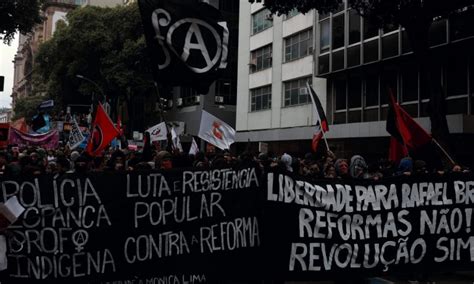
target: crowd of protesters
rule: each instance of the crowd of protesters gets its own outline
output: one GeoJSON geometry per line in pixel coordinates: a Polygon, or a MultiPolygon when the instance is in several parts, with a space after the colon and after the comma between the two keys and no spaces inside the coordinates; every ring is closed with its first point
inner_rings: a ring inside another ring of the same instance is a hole
{"type": "Polygon", "coordinates": [[[404,158],[398,163],[390,162],[384,159],[368,164],[362,155],[355,155],[349,158],[337,157],[329,150],[326,155],[317,156],[313,153],[308,153],[301,157],[292,156],[286,153],[279,155],[271,153],[252,153],[245,151],[239,154],[235,155],[228,151],[222,151],[215,153],[206,153],[198,152],[194,155],[164,150],[155,150],[150,147],[146,147],[139,151],[125,149],[108,149],[102,156],[94,157],[87,155],[84,151],[70,150],[66,147],[60,147],[55,150],[46,150],[40,147],[10,148],[0,153],[0,173],[9,176],[25,176],[45,174],[84,173],[97,172],[136,171],[192,167],[202,169],[248,166],[255,166],[260,167],[263,173],[276,169],[311,178],[343,179],[348,178],[376,180],[386,177],[413,175],[417,176],[431,173],[442,174],[453,172],[469,172],[469,170],[458,165],[448,166],[444,169],[434,168],[422,160],[414,160],[409,157],[404,158]]]}

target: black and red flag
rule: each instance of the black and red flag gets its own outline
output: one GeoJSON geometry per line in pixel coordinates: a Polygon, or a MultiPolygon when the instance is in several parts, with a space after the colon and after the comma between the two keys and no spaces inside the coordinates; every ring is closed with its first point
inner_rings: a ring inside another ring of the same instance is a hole
{"type": "Polygon", "coordinates": [[[119,130],[117,130],[112,121],[107,114],[103,108],[102,104],[99,104],[97,108],[95,119],[94,119],[92,131],[90,135],[88,143],[85,150],[88,154],[94,157],[100,155],[102,151],[110,144],[110,142],[120,134],[119,130]]]}
{"type": "Polygon", "coordinates": [[[316,124],[316,130],[313,135],[311,147],[314,153],[316,152],[320,141],[323,137],[325,132],[329,131],[328,122],[324,110],[320,101],[316,93],[313,89],[307,81],[306,86],[309,94],[313,103],[315,109],[317,121],[316,124]]]}
{"type": "Polygon", "coordinates": [[[317,119],[319,120],[321,127],[322,131],[325,132],[329,131],[328,123],[324,110],[320,101],[316,93],[313,89],[309,84],[307,81],[307,88],[316,111],[317,119]]]}
{"type": "Polygon", "coordinates": [[[207,3],[196,0],[138,0],[147,46],[151,56],[155,82],[161,82],[168,86],[188,86],[193,88],[201,94],[207,94],[210,84],[222,74],[227,65],[229,34],[227,24],[223,19],[220,11],[207,3]]]}
{"type": "Polygon", "coordinates": [[[404,157],[410,151],[414,151],[430,143],[432,139],[431,135],[426,132],[395,100],[391,92],[390,94],[389,109],[388,111],[386,127],[387,132],[391,134],[392,138],[390,146],[390,159],[395,161],[404,157]]]}

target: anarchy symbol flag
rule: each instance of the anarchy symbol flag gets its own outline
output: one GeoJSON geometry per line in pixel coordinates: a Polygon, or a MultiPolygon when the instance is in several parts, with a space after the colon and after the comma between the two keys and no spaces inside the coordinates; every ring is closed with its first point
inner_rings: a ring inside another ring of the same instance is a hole
{"type": "Polygon", "coordinates": [[[95,119],[93,124],[93,128],[87,145],[85,151],[90,155],[94,157],[100,155],[102,151],[109,145],[112,140],[120,134],[120,133],[115,127],[113,123],[103,108],[102,104],[99,104],[97,108],[95,119]]]}
{"type": "Polygon", "coordinates": [[[228,28],[219,11],[209,4],[195,0],[138,0],[147,44],[151,56],[155,80],[159,82],[166,82],[166,86],[188,86],[193,88],[201,94],[207,94],[210,85],[222,72],[227,66],[229,34],[228,28]]]}

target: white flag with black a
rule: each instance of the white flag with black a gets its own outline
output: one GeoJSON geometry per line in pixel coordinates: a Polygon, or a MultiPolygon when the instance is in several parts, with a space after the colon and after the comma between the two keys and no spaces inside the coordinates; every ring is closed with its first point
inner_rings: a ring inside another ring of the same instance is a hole
{"type": "Polygon", "coordinates": [[[84,139],[84,137],[75,119],[73,117],[72,124],[69,136],[68,144],[70,149],[72,150],[79,146],[83,141],[84,139]]]}

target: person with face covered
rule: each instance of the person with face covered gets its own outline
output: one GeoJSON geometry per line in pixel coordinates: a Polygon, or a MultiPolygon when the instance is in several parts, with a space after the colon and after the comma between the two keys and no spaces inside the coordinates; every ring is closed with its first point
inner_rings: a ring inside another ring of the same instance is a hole
{"type": "Polygon", "coordinates": [[[367,178],[367,171],[368,167],[366,162],[364,158],[359,155],[355,155],[351,158],[349,172],[351,177],[354,178],[358,179],[367,178]]]}

